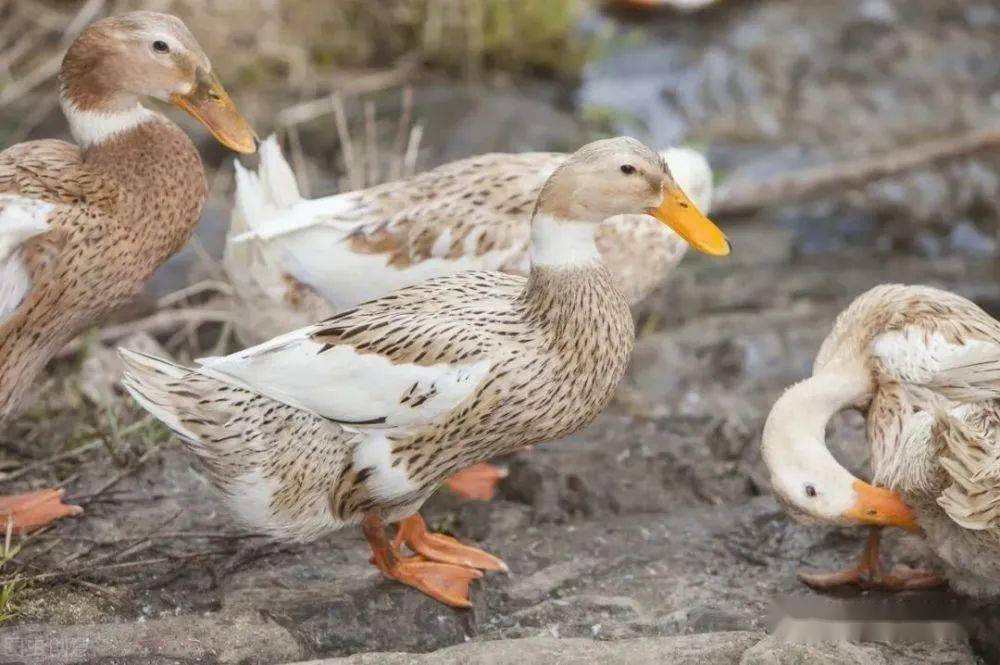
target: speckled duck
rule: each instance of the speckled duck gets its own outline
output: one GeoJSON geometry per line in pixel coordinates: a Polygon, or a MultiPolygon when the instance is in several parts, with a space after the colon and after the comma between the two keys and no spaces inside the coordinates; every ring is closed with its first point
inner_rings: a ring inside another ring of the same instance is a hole
{"type": "Polygon", "coordinates": [[[524,446],[565,436],[586,425],[605,407],[625,370],[635,337],[627,300],[615,286],[594,244],[597,227],[604,219],[624,214],[646,214],[684,229],[693,246],[712,255],[730,252],[725,236],[691,204],[673,181],[660,155],[629,138],[597,141],[580,149],[552,173],[539,195],[532,221],[531,271],[527,278],[500,273],[471,271],[424,281],[228,357],[205,359],[194,369],[123,350],[127,368],[124,385],[144,407],[180,435],[203,463],[210,478],[245,522],[277,537],[309,539],[334,528],[360,523],[382,573],[456,607],[469,607],[469,582],[486,571],[505,568],[499,559],[448,537],[428,532],[417,510],[443,480],[459,469],[524,446]],[[396,543],[388,543],[385,523],[401,521],[396,543]],[[402,556],[404,542],[416,555],[402,556]]]}

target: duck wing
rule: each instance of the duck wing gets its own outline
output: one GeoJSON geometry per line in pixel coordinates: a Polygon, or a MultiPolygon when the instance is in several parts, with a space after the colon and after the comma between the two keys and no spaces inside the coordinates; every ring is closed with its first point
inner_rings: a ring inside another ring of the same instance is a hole
{"type": "Polygon", "coordinates": [[[44,283],[44,273],[53,266],[65,242],[63,227],[79,215],[106,217],[100,214],[102,206],[115,200],[118,190],[84,168],[78,146],[56,140],[42,140],[17,144],[0,153],[0,327],[10,320],[36,284],[44,283]]]}
{"type": "Polygon", "coordinates": [[[201,359],[199,371],[346,426],[379,428],[420,425],[452,411],[491,378],[491,369],[504,350],[504,342],[484,328],[482,321],[504,316],[509,300],[502,297],[505,289],[516,295],[524,279],[490,273],[464,273],[436,279],[363,305],[315,325],[297,330],[249,349],[225,357],[201,359]],[[471,305],[477,315],[468,316],[471,305]]]}

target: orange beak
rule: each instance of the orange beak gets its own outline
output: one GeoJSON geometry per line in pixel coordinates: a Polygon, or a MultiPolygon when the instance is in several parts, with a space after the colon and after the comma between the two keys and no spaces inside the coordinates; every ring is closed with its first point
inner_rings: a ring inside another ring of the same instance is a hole
{"type": "Polygon", "coordinates": [[[218,141],[232,150],[242,153],[252,153],[256,151],[255,133],[247,121],[237,108],[216,76],[199,68],[195,85],[189,93],[183,95],[173,94],[170,99],[172,103],[188,112],[207,128],[218,141]]]}
{"type": "Polygon", "coordinates": [[[920,530],[912,511],[906,504],[898,493],[887,489],[873,486],[857,479],[853,485],[858,497],[855,504],[848,512],[844,513],[844,517],[858,523],[875,526],[894,526],[915,532],[920,530]]]}
{"type": "Polygon", "coordinates": [[[720,228],[699,211],[677,184],[668,180],[663,186],[663,198],[659,207],[647,209],[647,213],[672,229],[694,248],[706,254],[717,256],[724,256],[730,254],[731,248],[730,243],[720,228]]]}

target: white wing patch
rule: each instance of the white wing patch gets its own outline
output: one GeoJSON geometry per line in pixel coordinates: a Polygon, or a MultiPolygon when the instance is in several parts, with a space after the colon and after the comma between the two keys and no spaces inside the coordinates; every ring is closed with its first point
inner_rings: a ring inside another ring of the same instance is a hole
{"type": "Polygon", "coordinates": [[[951,398],[965,400],[988,399],[1000,397],[1000,346],[990,342],[971,339],[961,344],[953,343],[937,332],[931,333],[915,328],[909,328],[904,330],[885,333],[876,338],[874,344],[875,355],[879,357],[885,370],[903,382],[931,388],[951,398]]]}
{"type": "Polygon", "coordinates": [[[53,204],[18,196],[0,194],[0,325],[18,308],[31,287],[30,276],[22,259],[21,247],[27,240],[48,231],[49,216],[54,208],[53,204]]]}
{"type": "Polygon", "coordinates": [[[408,478],[408,471],[403,464],[393,468],[392,461],[391,444],[384,431],[377,430],[365,437],[355,449],[353,459],[354,468],[358,470],[371,469],[370,474],[365,482],[374,498],[378,500],[388,500],[403,496],[420,488],[408,478]]]}
{"type": "Polygon", "coordinates": [[[276,400],[317,414],[348,426],[396,427],[426,423],[450,411],[471,395],[488,374],[491,365],[488,360],[459,365],[443,363],[433,365],[397,364],[376,353],[359,353],[349,345],[339,345],[326,349],[308,336],[316,329],[310,327],[284,335],[252,348],[225,357],[200,359],[201,372],[230,383],[238,382],[242,386],[276,400]]]}

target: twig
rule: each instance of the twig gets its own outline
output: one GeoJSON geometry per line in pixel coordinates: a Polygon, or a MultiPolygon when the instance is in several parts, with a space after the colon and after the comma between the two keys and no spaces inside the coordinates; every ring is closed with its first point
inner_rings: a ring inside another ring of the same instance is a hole
{"type": "Polygon", "coordinates": [[[403,174],[407,177],[414,174],[416,169],[416,163],[418,155],[423,132],[423,125],[416,125],[412,129],[406,151],[403,160],[403,174]]]}
{"type": "Polygon", "coordinates": [[[928,141],[876,155],[826,166],[801,170],[793,174],[761,182],[741,183],[722,190],[711,211],[717,215],[745,214],[767,206],[786,201],[818,196],[835,189],[854,187],[879,179],[889,177],[938,162],[967,156],[1000,148],[1000,129],[990,128],[947,138],[928,141]]]}
{"type": "Polygon", "coordinates": [[[228,554],[232,553],[232,548],[217,548],[185,554],[165,556],[135,561],[114,563],[100,566],[84,565],[72,569],[61,571],[54,571],[31,576],[0,579],[0,585],[7,584],[16,579],[23,582],[34,582],[83,574],[132,568],[193,559],[209,556],[228,554]]]}
{"type": "Polygon", "coordinates": [[[222,281],[206,279],[163,296],[157,300],[156,305],[157,309],[162,309],[174,306],[178,303],[194,296],[207,292],[214,292],[228,297],[233,294],[233,289],[229,283],[222,281]]]}
{"type": "MultiPolygon", "coordinates": [[[[18,100],[39,86],[53,78],[59,71],[63,57],[62,49],[58,53],[52,56],[41,64],[0,91],[0,109],[18,100]]],[[[105,0],[89,0],[79,10],[63,32],[61,39],[64,46],[74,39],[77,35],[103,7],[105,0]]]]}
{"type": "Polygon", "coordinates": [[[284,128],[289,126],[307,123],[335,112],[336,99],[352,98],[382,91],[408,82],[419,64],[419,58],[414,55],[401,58],[399,64],[391,69],[362,73],[355,71],[333,72],[325,75],[325,80],[337,93],[298,103],[280,110],[276,115],[274,123],[276,128],[284,128]]]}
{"type": "Polygon", "coordinates": [[[344,106],[342,99],[338,93],[331,97],[333,105],[335,125],[341,144],[349,185],[348,190],[352,191],[363,188],[364,172],[360,171],[357,157],[356,157],[344,106]]]}
{"type": "MultiPolygon", "coordinates": [[[[120,601],[124,595],[123,591],[113,590],[86,580],[71,578],[66,580],[71,584],[77,585],[90,591],[97,593],[114,602],[120,601]]],[[[43,571],[44,569],[37,565],[28,563],[22,569],[31,569],[37,571],[43,571]]]]}
{"type": "MultiPolygon", "coordinates": [[[[168,333],[186,325],[201,325],[207,323],[223,323],[230,320],[231,316],[229,311],[210,308],[191,308],[162,310],[144,318],[103,328],[96,334],[96,341],[103,343],[111,343],[140,332],[156,335],[168,333]]],[[[66,358],[78,353],[83,347],[84,341],[79,338],[66,345],[57,355],[57,358],[66,358]]]]}
{"type": "MultiPolygon", "coordinates": [[[[126,469],[122,471],[91,494],[80,497],[72,497],[73,500],[85,506],[93,502],[125,478],[133,474],[147,461],[161,450],[163,444],[160,443],[147,450],[132,464],[126,469]]],[[[146,423],[150,417],[148,417],[139,422],[146,423]]]]}
{"type": "Polygon", "coordinates": [[[407,85],[401,92],[401,111],[398,121],[397,130],[390,168],[390,182],[399,179],[403,174],[403,161],[407,144],[411,131],[413,108],[413,88],[407,85]]]}
{"type": "Polygon", "coordinates": [[[311,196],[312,186],[309,170],[309,164],[305,157],[298,125],[293,124],[288,126],[286,130],[289,144],[289,150],[294,168],[294,172],[300,194],[307,199],[311,196]]]}
{"type": "Polygon", "coordinates": [[[93,440],[88,443],[76,447],[72,449],[32,463],[24,466],[15,471],[7,473],[0,473],[0,480],[7,482],[17,479],[35,470],[52,464],[56,462],[75,457],[103,445],[102,437],[96,435],[93,440]]]}
{"type": "Polygon", "coordinates": [[[143,536],[134,536],[122,538],[108,539],[104,540],[87,536],[71,535],[63,535],[62,539],[71,542],[78,541],[91,543],[102,547],[136,542],[142,540],[179,540],[202,539],[237,540],[260,538],[267,538],[263,535],[249,532],[243,533],[223,533],[208,531],[157,531],[152,534],[143,536]]]}
{"type": "Polygon", "coordinates": [[[371,187],[379,183],[379,158],[378,149],[375,104],[369,100],[364,103],[365,147],[365,159],[367,163],[367,175],[366,186],[371,187]]]}

